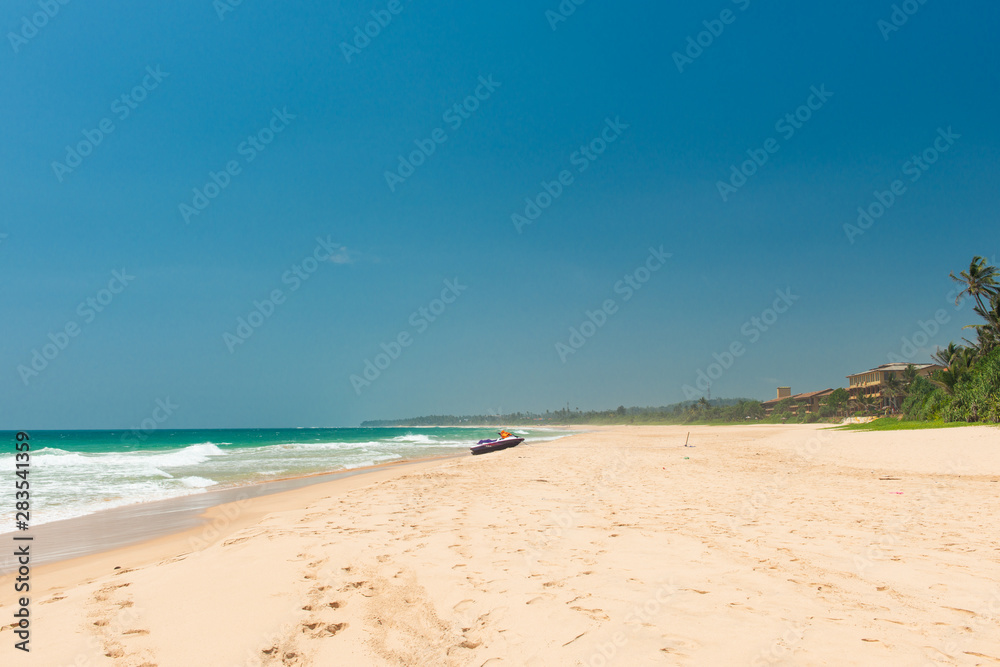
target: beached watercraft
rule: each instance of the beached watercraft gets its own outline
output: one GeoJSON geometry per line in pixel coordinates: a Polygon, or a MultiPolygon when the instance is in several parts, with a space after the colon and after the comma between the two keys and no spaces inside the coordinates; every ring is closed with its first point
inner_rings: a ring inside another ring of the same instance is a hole
{"type": "Polygon", "coordinates": [[[470,448],[473,455],[482,454],[517,446],[523,442],[525,438],[511,437],[499,439],[487,439],[481,440],[474,446],[470,448]]]}

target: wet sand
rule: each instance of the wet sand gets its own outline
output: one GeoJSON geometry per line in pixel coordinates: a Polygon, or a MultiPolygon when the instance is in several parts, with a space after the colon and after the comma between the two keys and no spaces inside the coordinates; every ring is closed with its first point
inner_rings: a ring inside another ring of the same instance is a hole
{"type": "MultiPolygon", "coordinates": [[[[231,487],[180,497],[116,507],[89,515],[47,523],[32,528],[29,533],[38,556],[32,559],[32,564],[36,566],[99,553],[168,536],[210,524],[212,519],[208,511],[220,505],[238,502],[241,506],[249,499],[280,493],[312,485],[430,461],[438,461],[465,454],[456,454],[405,461],[396,461],[337,472],[317,474],[231,487]]],[[[4,553],[0,559],[0,576],[14,571],[18,566],[12,554],[4,553]]],[[[0,544],[9,543],[17,533],[2,533],[0,537],[0,544]]]]}

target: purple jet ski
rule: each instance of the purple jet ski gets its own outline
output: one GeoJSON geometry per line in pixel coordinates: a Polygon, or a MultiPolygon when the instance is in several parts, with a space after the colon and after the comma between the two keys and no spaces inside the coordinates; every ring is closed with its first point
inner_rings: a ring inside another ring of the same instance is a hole
{"type": "Polygon", "coordinates": [[[523,442],[524,438],[515,437],[506,433],[506,436],[499,439],[485,439],[481,440],[474,446],[470,448],[473,455],[482,454],[517,446],[523,442]]]}

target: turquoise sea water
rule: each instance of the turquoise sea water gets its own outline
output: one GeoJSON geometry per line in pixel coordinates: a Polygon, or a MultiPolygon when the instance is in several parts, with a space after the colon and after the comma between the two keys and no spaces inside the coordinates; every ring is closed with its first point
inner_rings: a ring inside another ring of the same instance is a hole
{"type": "MultiPolygon", "coordinates": [[[[300,429],[162,430],[145,433],[129,431],[31,431],[30,438],[31,526],[79,516],[122,505],[200,493],[209,490],[317,473],[351,469],[391,461],[468,452],[468,447],[483,438],[497,437],[495,428],[306,428],[300,429]]],[[[0,470],[13,488],[15,432],[0,432],[0,440],[9,444],[0,460],[0,470]]],[[[556,439],[565,433],[550,430],[510,429],[530,443],[556,439]]],[[[14,503],[0,504],[0,534],[14,529],[14,503]]]]}

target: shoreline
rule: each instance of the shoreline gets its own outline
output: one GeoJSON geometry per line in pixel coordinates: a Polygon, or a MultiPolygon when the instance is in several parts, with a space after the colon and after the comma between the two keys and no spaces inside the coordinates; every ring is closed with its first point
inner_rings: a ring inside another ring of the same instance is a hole
{"type": "MultiPolygon", "coordinates": [[[[456,453],[393,461],[339,471],[311,473],[260,482],[238,484],[195,494],[127,504],[76,517],[49,522],[32,527],[28,533],[42,555],[32,559],[35,566],[49,565],[123,549],[198,530],[215,517],[223,506],[240,505],[250,500],[360,476],[412,465],[442,461],[468,455],[456,453]],[[56,547],[45,550],[45,543],[56,547]]],[[[0,561],[0,582],[17,568],[13,556],[5,555],[0,561]]],[[[10,541],[18,532],[0,533],[0,542],[10,541]]]]}
{"type": "MultiPolygon", "coordinates": [[[[116,545],[99,547],[89,552],[58,558],[32,557],[31,574],[34,581],[31,585],[32,599],[58,595],[64,590],[137,569],[198,556],[202,550],[218,544],[238,531],[244,530],[271,513],[297,509],[307,504],[337,496],[413,472],[431,469],[452,459],[465,458],[460,454],[391,462],[343,473],[321,473],[282,481],[310,481],[289,488],[268,490],[255,495],[212,504],[199,511],[193,508],[183,508],[190,521],[184,526],[173,525],[116,545]],[[320,477],[335,477],[331,479],[315,479],[320,477]]],[[[0,590],[13,590],[14,571],[0,572],[0,590]]],[[[182,497],[140,504],[171,503],[190,497],[182,497]]],[[[267,486],[278,482],[272,481],[238,488],[267,486]]],[[[66,519],[65,522],[76,522],[96,515],[66,519]]],[[[41,542],[32,542],[33,555],[41,542]]],[[[0,536],[8,539],[17,533],[7,533],[0,536]]],[[[0,624],[0,633],[10,628],[0,624]]],[[[126,508],[112,508],[99,514],[126,508]]]]}
{"type": "MultiPolygon", "coordinates": [[[[371,473],[388,468],[470,455],[466,448],[449,452],[385,461],[371,465],[328,471],[309,472],[263,481],[246,481],[222,484],[202,492],[153,500],[139,500],[64,519],[59,519],[32,526],[29,532],[43,556],[33,559],[34,565],[43,565],[137,544],[197,528],[205,523],[205,515],[214,507],[246,499],[283,492],[309,485],[330,482],[341,478],[371,473]]],[[[17,564],[9,553],[0,556],[0,578],[14,570],[17,564]]],[[[17,531],[0,532],[0,541],[10,541],[17,531]]],[[[186,429],[193,432],[205,431],[206,429],[186,429]]],[[[223,432],[232,429],[209,429],[223,432]]],[[[538,431],[555,430],[542,427],[538,431]]]]}

